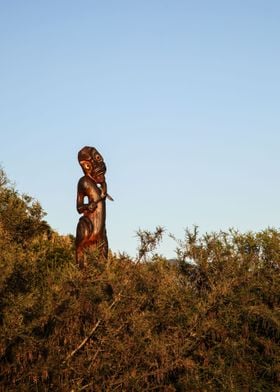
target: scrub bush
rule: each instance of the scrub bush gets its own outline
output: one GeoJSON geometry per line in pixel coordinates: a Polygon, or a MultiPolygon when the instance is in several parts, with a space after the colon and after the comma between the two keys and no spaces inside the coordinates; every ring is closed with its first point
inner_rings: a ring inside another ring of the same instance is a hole
{"type": "Polygon", "coordinates": [[[89,254],[89,266],[81,271],[74,262],[73,236],[61,236],[53,231],[43,219],[44,213],[39,203],[28,197],[21,195],[3,179],[0,188],[0,264],[1,268],[0,283],[0,386],[3,391],[249,391],[279,391],[280,373],[280,318],[279,314],[280,260],[280,232],[271,228],[259,233],[243,233],[232,231],[199,235],[197,228],[186,230],[184,239],[177,242],[177,258],[172,262],[156,254],[150,255],[164,231],[158,227],[154,233],[139,231],[139,256],[136,261],[123,254],[110,254],[108,260],[102,261],[97,254],[89,254]]]}

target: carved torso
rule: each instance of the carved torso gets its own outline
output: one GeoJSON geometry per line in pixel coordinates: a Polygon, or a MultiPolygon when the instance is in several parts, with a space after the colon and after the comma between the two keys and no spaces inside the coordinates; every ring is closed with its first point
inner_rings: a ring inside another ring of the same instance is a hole
{"type": "Polygon", "coordinates": [[[77,208],[78,212],[82,212],[84,216],[89,218],[93,225],[93,229],[90,238],[92,240],[94,240],[96,236],[101,236],[104,232],[106,216],[106,207],[105,198],[102,198],[102,191],[98,186],[90,177],[85,176],[80,179],[78,183],[77,202],[77,208]],[[94,211],[90,211],[87,207],[93,203],[96,203],[96,207],[94,211]],[[88,203],[84,203],[86,196],[88,199],[88,203]]]}

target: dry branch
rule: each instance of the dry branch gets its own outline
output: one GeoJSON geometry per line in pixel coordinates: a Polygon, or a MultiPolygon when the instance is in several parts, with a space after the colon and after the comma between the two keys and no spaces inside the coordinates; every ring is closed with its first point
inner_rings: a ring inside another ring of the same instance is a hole
{"type": "MultiPolygon", "coordinates": [[[[64,362],[64,363],[71,359],[77,352],[83,348],[83,347],[93,335],[103,321],[105,321],[105,319],[101,319],[101,317],[95,324],[88,335],[84,338],[84,339],[66,358],[64,362]]],[[[109,310],[111,310],[119,301],[121,297],[121,293],[119,293],[109,307],[109,310]]]]}

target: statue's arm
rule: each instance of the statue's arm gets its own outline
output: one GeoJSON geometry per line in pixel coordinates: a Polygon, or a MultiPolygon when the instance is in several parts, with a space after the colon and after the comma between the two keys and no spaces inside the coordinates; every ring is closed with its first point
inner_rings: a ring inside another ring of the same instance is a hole
{"type": "Polygon", "coordinates": [[[98,204],[89,199],[89,203],[84,203],[84,199],[87,195],[89,198],[89,193],[87,187],[88,189],[88,184],[82,179],[81,179],[78,184],[77,195],[77,202],[76,204],[78,213],[82,214],[83,213],[86,211],[92,212],[96,209],[97,205],[98,204]]]}

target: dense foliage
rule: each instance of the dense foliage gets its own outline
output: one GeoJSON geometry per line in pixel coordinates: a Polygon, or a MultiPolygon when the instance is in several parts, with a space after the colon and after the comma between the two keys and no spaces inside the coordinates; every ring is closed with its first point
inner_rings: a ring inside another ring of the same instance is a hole
{"type": "Polygon", "coordinates": [[[106,262],[100,260],[96,254],[89,254],[89,266],[83,270],[78,269],[74,260],[73,237],[55,234],[43,219],[44,213],[39,203],[28,196],[20,194],[9,184],[3,172],[0,177],[0,324],[1,332],[0,355],[0,387],[5,391],[244,391],[279,391],[280,377],[280,317],[279,313],[280,289],[280,231],[269,229],[259,233],[222,232],[199,236],[197,228],[186,231],[184,240],[178,242],[177,259],[172,262],[150,252],[154,250],[163,233],[159,227],[154,233],[139,231],[139,258],[133,261],[126,255],[111,255],[106,262]]]}

